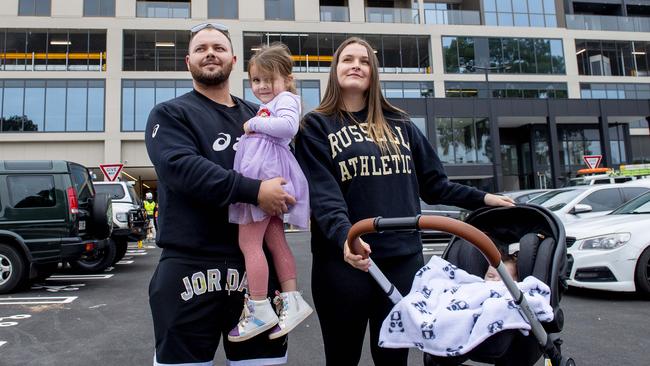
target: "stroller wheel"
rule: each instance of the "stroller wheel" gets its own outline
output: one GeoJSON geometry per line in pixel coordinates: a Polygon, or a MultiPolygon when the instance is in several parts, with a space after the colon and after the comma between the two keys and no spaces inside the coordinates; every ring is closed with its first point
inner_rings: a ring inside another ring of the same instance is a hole
{"type": "Polygon", "coordinates": [[[575,361],[571,358],[568,358],[562,357],[561,366],[574,366],[576,365],[575,361]]]}

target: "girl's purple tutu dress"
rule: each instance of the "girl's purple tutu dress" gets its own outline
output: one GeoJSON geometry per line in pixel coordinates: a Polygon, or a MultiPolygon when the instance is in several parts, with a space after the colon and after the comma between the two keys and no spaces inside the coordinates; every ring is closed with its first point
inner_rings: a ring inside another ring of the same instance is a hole
{"type": "MultiPolygon", "coordinates": [[[[246,177],[263,180],[279,177],[283,177],[288,182],[282,188],[296,199],[296,204],[290,207],[286,222],[301,228],[307,228],[310,214],[308,184],[304,175],[289,147],[291,140],[298,131],[301,106],[300,97],[289,92],[282,92],[267,104],[262,104],[257,115],[249,121],[249,128],[255,133],[242,136],[238,143],[234,163],[234,169],[246,177]]],[[[267,218],[267,214],[255,205],[243,203],[234,203],[229,208],[229,219],[231,223],[244,224],[261,221],[267,218]]]]}

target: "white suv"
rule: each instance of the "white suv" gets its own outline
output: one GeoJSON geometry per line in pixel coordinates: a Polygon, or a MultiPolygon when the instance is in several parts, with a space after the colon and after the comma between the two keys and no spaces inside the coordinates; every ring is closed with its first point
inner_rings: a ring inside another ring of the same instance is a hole
{"type": "Polygon", "coordinates": [[[116,246],[116,257],[113,262],[119,261],[123,257],[127,247],[128,241],[136,241],[143,240],[146,235],[147,229],[147,225],[146,215],[141,201],[133,187],[133,182],[117,181],[119,182],[94,182],[96,191],[108,194],[112,199],[113,221],[113,231],[111,238],[116,246]]]}

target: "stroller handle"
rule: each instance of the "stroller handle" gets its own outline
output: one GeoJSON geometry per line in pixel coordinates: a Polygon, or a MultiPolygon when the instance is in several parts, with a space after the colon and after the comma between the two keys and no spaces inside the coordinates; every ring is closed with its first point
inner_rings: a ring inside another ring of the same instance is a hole
{"type": "Polygon", "coordinates": [[[446,217],[425,215],[419,215],[415,217],[393,218],[384,218],[380,217],[363,219],[354,224],[349,231],[347,243],[351,252],[355,254],[362,253],[363,251],[360,243],[357,239],[364,234],[383,231],[414,230],[429,229],[447,232],[457,236],[467,241],[476,247],[485,257],[494,268],[498,267],[501,261],[501,255],[498,249],[488,236],[473,226],[459,220],[446,217]]]}

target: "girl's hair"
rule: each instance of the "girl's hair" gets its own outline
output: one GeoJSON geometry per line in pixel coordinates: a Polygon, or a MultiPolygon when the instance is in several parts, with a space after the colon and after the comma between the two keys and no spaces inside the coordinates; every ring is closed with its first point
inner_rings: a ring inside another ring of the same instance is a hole
{"type": "Polygon", "coordinates": [[[291,77],[293,64],[290,51],[285,44],[279,42],[275,42],[268,45],[264,44],[259,46],[259,50],[255,52],[249,61],[248,66],[248,73],[250,78],[251,69],[254,65],[262,74],[269,75],[275,75],[277,74],[283,77],[287,83],[287,90],[292,93],[297,94],[295,83],[291,77]]]}
{"type": "Polygon", "coordinates": [[[398,145],[395,141],[395,135],[388,125],[384,112],[393,112],[400,121],[408,121],[408,117],[406,112],[390,104],[383,96],[379,79],[379,63],[373,49],[366,40],[356,37],[350,37],[341,43],[333,55],[329,76],[327,88],[320,104],[314,111],[330,116],[335,115],[342,119],[346,117],[358,123],[352,114],[344,110],[344,100],[337,74],[337,67],[341,53],[348,46],[352,44],[358,44],[366,48],[370,65],[370,78],[369,87],[365,94],[368,111],[366,121],[362,121],[368,123],[368,132],[370,136],[380,148],[382,152],[399,151],[398,145]]]}

